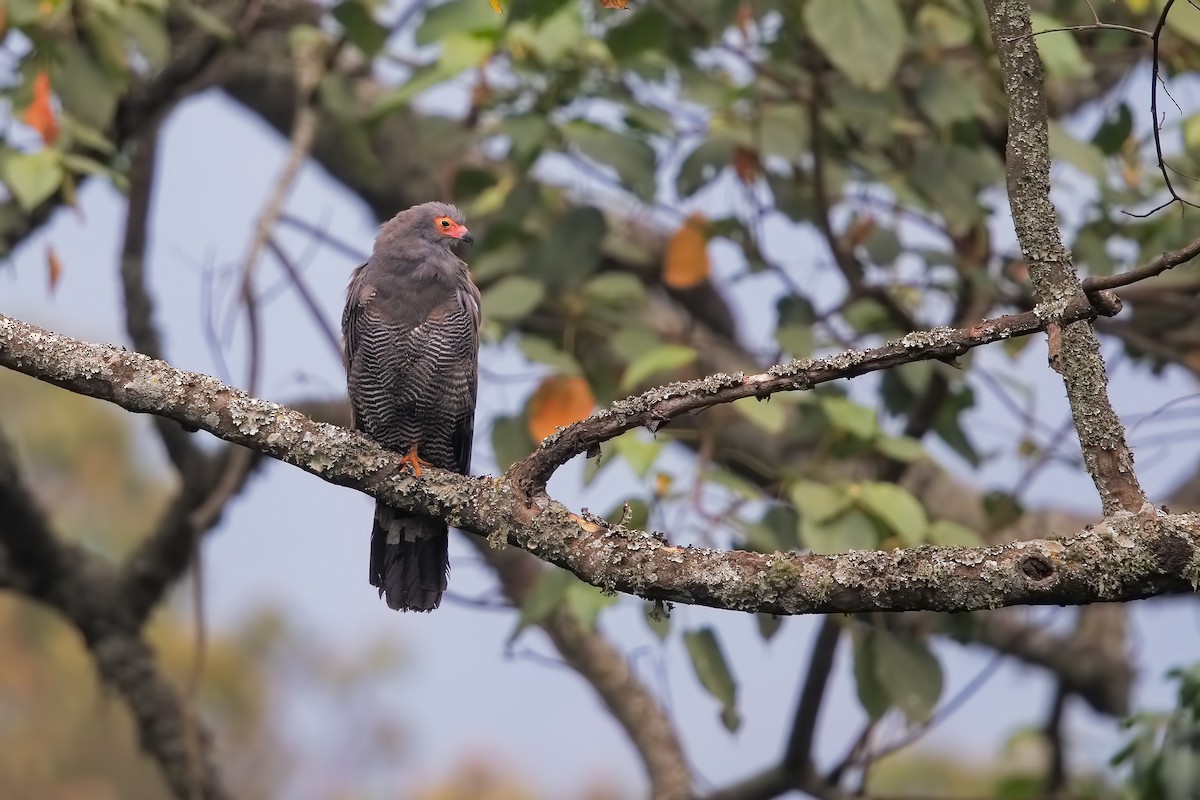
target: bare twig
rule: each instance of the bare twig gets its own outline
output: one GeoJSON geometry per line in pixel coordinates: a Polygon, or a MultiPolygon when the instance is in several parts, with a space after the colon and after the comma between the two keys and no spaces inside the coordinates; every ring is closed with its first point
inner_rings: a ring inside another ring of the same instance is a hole
{"type": "Polygon", "coordinates": [[[340,337],[324,314],[296,266],[272,235],[268,240],[268,247],[287,274],[289,279],[308,311],[314,323],[324,336],[339,363],[342,358],[341,342],[340,337]]]}
{"type": "MultiPolygon", "coordinates": [[[[756,775],[710,794],[707,800],[764,800],[784,793],[789,790],[817,786],[822,782],[813,766],[812,749],[820,714],[842,629],[842,622],[834,617],[826,617],[819,625],[785,751],[779,763],[756,775]]],[[[835,781],[828,784],[831,791],[836,785],[835,781]]]]}
{"type": "Polygon", "coordinates": [[[1157,276],[1175,267],[1189,262],[1200,255],[1200,237],[1184,247],[1163,253],[1156,259],[1129,271],[1107,276],[1092,276],[1084,279],[1082,283],[1083,290],[1089,293],[1120,288],[1157,276]]]}
{"type": "MultiPolygon", "coordinates": [[[[691,779],[681,742],[668,716],[619,651],[597,631],[587,629],[568,611],[564,609],[553,614],[541,625],[567,665],[587,681],[625,731],[645,765],[653,797],[665,800],[685,800],[691,797],[691,779]]],[[[479,537],[470,537],[475,548],[496,573],[505,596],[516,606],[521,606],[544,571],[538,561],[513,549],[496,550],[479,537]]]]}
{"type": "Polygon", "coordinates": [[[782,762],[783,771],[790,776],[809,777],[813,772],[812,747],[815,740],[820,711],[826,692],[826,686],[832,670],[842,628],[840,621],[834,617],[826,617],[821,623],[814,641],[808,668],[782,762]]]}
{"type": "Polygon", "coordinates": [[[253,236],[241,266],[240,295],[250,328],[250,376],[249,387],[253,392],[258,377],[259,337],[259,318],[253,282],[253,276],[262,251],[266,248],[285,205],[288,195],[314,144],[320,124],[320,113],[313,103],[318,85],[325,69],[325,56],[316,45],[299,46],[295,58],[295,71],[297,99],[293,126],[287,158],[256,224],[253,236]]]}
{"type": "Polygon", "coordinates": [[[1057,682],[1043,731],[1047,741],[1049,753],[1045,786],[1045,790],[1049,798],[1059,798],[1067,786],[1068,777],[1067,772],[1064,721],[1064,714],[1069,693],[1061,681],[1057,682]]]}

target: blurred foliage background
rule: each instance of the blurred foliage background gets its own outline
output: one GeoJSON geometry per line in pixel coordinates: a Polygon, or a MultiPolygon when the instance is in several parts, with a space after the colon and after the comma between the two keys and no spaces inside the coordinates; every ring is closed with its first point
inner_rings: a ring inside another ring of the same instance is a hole
{"type": "MultiPolygon", "coordinates": [[[[0,10],[7,116],[0,152],[0,174],[10,199],[0,207],[0,245],[9,253],[92,180],[136,192],[130,157],[137,139],[194,92],[218,88],[295,144],[297,109],[315,112],[320,130],[302,152],[383,219],[415,201],[450,198],[466,211],[479,243],[468,258],[484,294],[484,390],[515,392],[520,402],[477,428],[495,470],[504,470],[546,435],[612,401],[665,382],[872,345],[932,325],[969,326],[989,316],[1033,307],[1025,267],[1013,235],[1003,188],[1006,102],[982,4],[927,0],[451,0],[439,3],[146,0],[7,0],[0,10]]],[[[586,463],[582,487],[613,473],[602,514],[665,530],[675,544],[819,552],[1008,540],[1077,530],[1098,508],[1084,481],[1074,434],[1036,336],[965,357],[959,364],[917,363],[848,385],[714,408],[656,433],[628,432],[586,463]]],[[[1061,613],[1052,625],[990,615],[834,619],[826,643],[849,642],[864,731],[837,776],[879,791],[990,797],[1191,797],[1200,792],[1195,676],[1181,671],[1178,709],[1132,716],[1128,747],[1111,767],[1064,768],[1063,704],[1086,705],[1112,722],[1128,716],[1134,666],[1161,676],[1172,664],[1137,664],[1123,608],[1061,613]],[[1052,674],[1062,688],[1042,730],[1017,732],[1005,751],[975,763],[892,747],[885,722],[909,745],[947,709],[938,639],[978,644],[1052,674]]],[[[1194,178],[1200,171],[1200,112],[1193,73],[1200,48],[1200,9],[1158,0],[1033,0],[1036,41],[1046,69],[1057,202],[1064,236],[1082,274],[1106,276],[1190,242],[1196,225],[1194,178]]],[[[215,731],[222,764],[240,797],[280,797],[299,758],[351,798],[347,776],[404,753],[404,727],[369,713],[374,682],[397,667],[385,644],[359,664],[306,645],[303,627],[278,608],[250,612],[243,629],[212,638],[197,700],[215,731]],[[370,726],[312,761],[288,742],[285,709],[290,693],[361,703],[370,726]]],[[[124,712],[95,691],[86,656],[61,622],[14,596],[0,607],[0,795],[7,797],[141,797],[162,793],[154,772],[138,757],[124,712]]],[[[26,474],[63,534],[108,558],[120,558],[148,532],[178,487],[146,461],[120,414],[11,376],[0,376],[3,428],[17,440],[26,474]]],[[[1196,506],[1194,379],[1200,367],[1199,272],[1189,265],[1122,292],[1128,311],[1097,323],[1122,393],[1144,401],[1127,423],[1173,510],[1196,506]]],[[[682,648],[730,732],[756,710],[738,705],[738,662],[717,626],[680,624],[647,607],[645,621],[666,647],[682,648]]],[[[496,602],[518,606],[513,638],[564,615],[594,635],[617,602],[558,570],[538,568],[520,592],[506,590],[496,602]]],[[[252,344],[253,298],[307,290],[304,273],[278,248],[270,260],[217,270],[205,302],[252,344]]],[[[457,775],[412,797],[527,797],[537,792],[492,765],[467,763],[457,775]]],[[[194,641],[186,591],[157,616],[151,633],[164,663],[184,686],[194,641]]],[[[277,226],[355,255],[317,222],[283,216],[277,226]]],[[[210,331],[234,377],[257,360],[210,331]]],[[[298,324],[330,330],[332,301],[298,324]]],[[[44,260],[51,291],[65,268],[52,248],[44,260]]],[[[782,621],[763,617],[757,627],[769,641],[782,621]]]]}

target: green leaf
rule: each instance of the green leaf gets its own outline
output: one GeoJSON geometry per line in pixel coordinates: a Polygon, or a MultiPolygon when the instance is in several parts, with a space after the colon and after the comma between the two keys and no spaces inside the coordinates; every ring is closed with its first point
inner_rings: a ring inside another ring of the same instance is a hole
{"type": "MultiPolygon", "coordinates": [[[[1193,8],[1182,7],[1178,9],[1173,8],[1167,16],[1166,27],[1193,45],[1200,45],[1200,14],[1193,8]]],[[[1154,16],[1156,19],[1165,4],[1163,0],[1156,0],[1153,4],[1155,9],[1154,16]]]]}
{"type": "Polygon", "coordinates": [[[921,441],[905,436],[894,436],[881,435],[874,440],[874,447],[879,453],[897,461],[906,462],[915,461],[927,455],[921,441]]]}
{"type": "Polygon", "coordinates": [[[817,521],[802,514],[799,529],[800,538],[813,553],[826,554],[845,552],[853,550],[871,550],[877,547],[880,539],[878,527],[871,517],[859,509],[851,508],[830,519],[817,521]]]}
{"type": "Polygon", "coordinates": [[[652,5],[647,5],[630,15],[622,15],[623,23],[610,28],[605,36],[605,41],[612,56],[618,61],[627,61],[648,51],[664,51],[673,33],[672,24],[664,13],[652,5]]]}
{"type": "Polygon", "coordinates": [[[518,620],[507,642],[510,646],[526,628],[537,625],[547,620],[562,604],[573,583],[579,583],[578,579],[568,571],[554,566],[550,566],[544,569],[539,579],[523,602],[518,620]]]}
{"type": "Polygon", "coordinates": [[[112,176],[113,171],[106,165],[89,157],[70,153],[63,153],[61,157],[62,164],[65,169],[75,174],[100,175],[112,176]]]}
{"type": "Polygon", "coordinates": [[[492,39],[465,33],[448,36],[443,40],[438,65],[448,78],[455,76],[467,69],[480,66],[495,50],[495,43],[492,39]]]}
{"type": "Polygon", "coordinates": [[[757,613],[755,616],[758,629],[763,640],[769,642],[777,633],[782,625],[783,619],[781,616],[763,613],[757,613]]]}
{"type": "Polygon", "coordinates": [[[66,111],[86,125],[98,130],[108,130],[119,97],[127,82],[107,72],[94,60],[82,46],[66,42],[56,45],[56,57],[51,63],[51,79],[54,90],[66,111]]]}
{"type": "Polygon", "coordinates": [[[647,296],[645,287],[641,280],[632,274],[617,272],[606,272],[595,276],[586,282],[582,288],[583,297],[591,303],[600,303],[625,308],[641,306],[646,300],[647,296]]]}
{"type": "Polygon", "coordinates": [[[415,44],[423,46],[433,44],[455,34],[465,34],[490,33],[498,31],[505,22],[505,15],[497,15],[490,8],[486,0],[452,0],[429,8],[415,34],[415,44]]]}
{"type": "Polygon", "coordinates": [[[663,442],[637,430],[631,430],[610,441],[610,445],[616,454],[622,458],[639,478],[644,478],[654,464],[664,446],[663,442]]]}
{"type": "Polygon", "coordinates": [[[907,25],[896,0],[810,0],[803,8],[803,20],[816,43],[839,71],[854,83],[874,91],[881,91],[891,84],[905,47],[907,25]]]}
{"type": "Polygon", "coordinates": [[[923,111],[936,126],[948,127],[954,123],[973,119],[980,108],[982,98],[978,86],[960,70],[941,65],[931,65],[922,71],[920,84],[917,90],[917,99],[923,111]]]}
{"type": "Polygon", "coordinates": [[[347,0],[333,7],[332,15],[344,29],[349,40],[370,59],[382,50],[389,36],[389,29],[377,21],[368,6],[358,0],[347,0]]]}
{"type": "Polygon", "coordinates": [[[532,452],[536,445],[523,420],[518,417],[498,417],[492,426],[492,441],[497,470],[503,471],[532,452]]]}
{"type": "Polygon", "coordinates": [[[792,484],[789,495],[794,505],[799,511],[801,515],[815,522],[820,522],[831,519],[845,510],[851,505],[851,499],[842,488],[800,478],[792,484]]]}
{"type": "Polygon", "coordinates": [[[54,194],[63,182],[64,171],[60,155],[57,151],[47,149],[32,153],[11,153],[6,155],[1,165],[4,183],[22,208],[27,211],[31,211],[54,194]]]}
{"type": "Polygon", "coordinates": [[[811,303],[807,298],[792,295],[781,298],[777,304],[778,321],[775,334],[777,342],[792,358],[803,358],[811,355],[814,343],[813,328],[816,316],[811,303]]]}
{"type": "Polygon", "coordinates": [[[602,245],[607,232],[607,225],[603,214],[592,206],[579,206],[571,209],[555,222],[549,234],[537,249],[537,266],[547,283],[560,286],[565,283],[578,283],[590,276],[600,262],[602,245]]]}
{"type": "Polygon", "coordinates": [[[563,126],[562,131],[565,140],[587,158],[614,169],[625,188],[643,199],[653,198],[656,186],[656,156],[652,148],[644,142],[591,123],[574,121],[563,126]]]}
{"type": "Polygon", "coordinates": [[[521,162],[531,163],[541,152],[550,135],[551,126],[542,114],[526,114],[508,117],[501,121],[500,129],[511,141],[512,155],[521,162]]]}
{"type": "Polygon", "coordinates": [[[596,587],[586,583],[572,576],[573,580],[568,586],[565,598],[566,607],[572,612],[585,628],[591,630],[595,628],[596,620],[602,611],[617,602],[618,598],[615,594],[606,594],[596,587]]]}
{"type": "Polygon", "coordinates": [[[1193,114],[1184,121],[1182,128],[1185,147],[1192,153],[1200,153],[1200,114],[1193,114]]]}
{"type": "Polygon", "coordinates": [[[530,41],[531,48],[543,66],[552,67],[559,64],[564,58],[581,47],[587,38],[578,2],[565,3],[561,8],[538,25],[530,41]]]}
{"type": "Polygon", "coordinates": [[[943,403],[938,413],[934,431],[949,447],[973,466],[978,466],[983,460],[961,426],[961,412],[974,404],[973,392],[969,386],[963,386],[950,397],[948,402],[943,403]]]}
{"type": "Polygon", "coordinates": [[[941,665],[924,640],[905,632],[877,630],[877,644],[876,676],[887,691],[894,705],[903,712],[910,723],[916,724],[927,719],[936,706],[943,688],[943,677],[941,665]]]}
{"type": "Polygon", "coordinates": [[[923,4],[917,12],[915,27],[921,38],[943,49],[955,49],[968,46],[971,42],[975,31],[971,22],[955,11],[937,5],[923,4]]]}
{"type": "Polygon", "coordinates": [[[897,484],[881,482],[868,482],[857,486],[859,505],[882,522],[909,546],[917,546],[925,541],[929,526],[928,519],[924,507],[912,494],[897,484]]]}
{"type": "Polygon", "coordinates": [[[929,526],[927,538],[931,544],[947,546],[981,547],[984,543],[977,532],[961,524],[948,520],[939,520],[934,522],[929,526]]]}
{"type": "Polygon", "coordinates": [[[736,731],[740,724],[736,706],[736,686],[721,647],[713,631],[709,626],[693,631],[688,631],[683,634],[684,642],[698,680],[708,693],[722,704],[721,721],[729,731],[736,731]]]}
{"type": "Polygon", "coordinates": [[[731,161],[733,144],[730,139],[717,137],[705,140],[690,152],[680,165],[675,181],[676,191],[680,199],[686,199],[715,179],[731,161]]]}
{"type": "Polygon", "coordinates": [[[404,107],[419,94],[453,77],[448,75],[440,63],[434,63],[419,67],[411,73],[405,81],[396,88],[384,94],[376,100],[369,113],[369,120],[378,120],[404,107]]]}
{"type": "Polygon", "coordinates": [[[1049,123],[1049,136],[1050,152],[1053,159],[1063,161],[1073,166],[1094,180],[1103,181],[1106,175],[1106,163],[1103,153],[1095,146],[1079,140],[1066,131],[1062,126],[1052,119],[1049,123]]]}
{"type": "Polygon", "coordinates": [[[518,343],[519,348],[524,356],[532,361],[553,367],[560,375],[581,375],[581,369],[576,359],[552,342],[540,336],[528,334],[521,337],[518,343]]]}
{"type": "Polygon", "coordinates": [[[769,396],[762,400],[752,397],[740,399],[731,404],[734,409],[754,425],[769,434],[774,435],[782,434],[787,424],[788,417],[786,404],[779,401],[774,401],[769,396]]]}
{"type": "Polygon", "coordinates": [[[79,120],[69,115],[64,115],[62,119],[62,129],[69,140],[82,146],[110,156],[116,152],[115,145],[100,131],[87,125],[79,120]]]}
{"type": "Polygon", "coordinates": [[[1075,33],[1071,31],[1059,31],[1044,33],[1049,30],[1064,27],[1061,21],[1049,15],[1035,12],[1031,14],[1032,30],[1037,34],[1034,39],[1046,70],[1047,76],[1052,79],[1072,80],[1085,79],[1092,75],[1093,67],[1090,61],[1084,56],[1075,39],[1075,33]]]}
{"type": "Polygon", "coordinates": [[[853,670],[859,702],[872,721],[878,721],[891,706],[891,699],[888,691],[878,677],[881,671],[875,635],[876,629],[869,628],[865,630],[855,630],[853,654],[853,670]]]}
{"type": "Polygon", "coordinates": [[[820,399],[821,408],[832,426],[836,429],[859,439],[871,440],[879,429],[875,411],[844,398],[830,395],[822,395],[820,399]]]}
{"type": "Polygon", "coordinates": [[[511,275],[503,278],[483,293],[482,304],[484,316],[491,320],[503,322],[515,322],[523,319],[540,304],[545,294],[545,289],[542,283],[531,278],[519,275],[511,275]]]}
{"type": "Polygon", "coordinates": [[[660,604],[653,602],[646,602],[644,606],[644,618],[647,625],[660,641],[665,641],[670,629],[670,619],[668,614],[664,608],[660,608],[660,604]]]}
{"type": "Polygon", "coordinates": [[[232,43],[237,37],[237,33],[218,16],[200,5],[189,0],[185,0],[179,4],[186,17],[195,25],[197,29],[210,35],[226,43],[232,43]]]}
{"type": "Polygon", "coordinates": [[[693,348],[681,345],[661,345],[640,355],[629,364],[620,382],[621,391],[630,391],[643,383],[646,379],[664,372],[672,371],[691,363],[696,359],[697,353],[693,348]]]}
{"type": "Polygon", "coordinates": [[[126,9],[122,17],[122,24],[126,32],[134,42],[138,51],[153,68],[165,63],[170,53],[170,43],[162,17],[143,7],[132,6],[126,9]]]}
{"type": "Polygon", "coordinates": [[[745,146],[754,151],[761,149],[764,154],[777,156],[791,163],[797,162],[809,152],[811,144],[811,137],[807,108],[798,104],[788,104],[772,103],[764,107],[757,122],[758,130],[740,142],[745,146]]]}
{"type": "Polygon", "coordinates": [[[1111,110],[1093,137],[1092,144],[1099,148],[1102,153],[1108,156],[1116,155],[1125,144],[1133,131],[1133,115],[1127,103],[1121,103],[1111,110]]]}

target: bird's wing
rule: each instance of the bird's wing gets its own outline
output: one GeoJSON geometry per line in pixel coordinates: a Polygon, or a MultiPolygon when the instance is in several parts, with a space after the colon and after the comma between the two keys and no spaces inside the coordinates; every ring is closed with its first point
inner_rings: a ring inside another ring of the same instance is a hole
{"type": "Polygon", "coordinates": [[[468,278],[465,286],[456,293],[456,303],[465,313],[468,329],[466,337],[469,356],[460,360],[457,369],[461,377],[457,383],[462,396],[459,402],[462,412],[454,427],[452,440],[456,461],[456,471],[465,474],[469,473],[472,454],[474,419],[477,400],[478,374],[479,330],[481,316],[480,295],[478,290],[468,278]]]}
{"type": "Polygon", "coordinates": [[[373,285],[365,270],[354,274],[343,319],[344,355],[347,365],[349,394],[356,427],[391,449],[402,450],[419,441],[430,450],[424,456],[440,467],[465,472],[469,467],[477,386],[478,294],[473,287],[455,292],[431,282],[404,281],[393,275],[373,285]]]}

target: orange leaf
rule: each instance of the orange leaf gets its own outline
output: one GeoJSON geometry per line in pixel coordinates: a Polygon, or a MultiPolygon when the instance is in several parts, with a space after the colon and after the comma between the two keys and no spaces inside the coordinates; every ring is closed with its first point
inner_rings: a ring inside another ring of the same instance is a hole
{"type": "Polygon", "coordinates": [[[625,10],[623,9],[628,9],[629,0],[600,0],[600,5],[604,8],[625,10]]]}
{"type": "Polygon", "coordinates": [[[579,376],[547,376],[530,398],[528,428],[536,442],[554,433],[557,428],[566,426],[587,417],[595,407],[595,400],[587,381],[579,376]]]}
{"type": "Polygon", "coordinates": [[[847,248],[852,250],[864,244],[873,232],[876,226],[877,222],[873,215],[868,214],[863,216],[856,216],[851,222],[843,236],[843,240],[847,248]]]}
{"type": "Polygon", "coordinates": [[[54,293],[60,280],[63,270],[62,262],[52,245],[47,247],[47,259],[48,283],[50,292],[54,293]]]}
{"type": "Polygon", "coordinates": [[[502,8],[501,4],[499,0],[488,0],[490,8],[497,14],[502,14],[502,8]]]}
{"type": "Polygon", "coordinates": [[[59,126],[53,110],[49,74],[43,70],[35,75],[33,83],[33,99],[25,111],[23,117],[24,121],[39,133],[44,143],[51,146],[57,139],[59,134],[59,126]]]}
{"type": "Polygon", "coordinates": [[[701,214],[693,213],[671,238],[667,245],[663,276],[663,281],[667,286],[678,289],[686,289],[702,283],[708,278],[711,270],[711,264],[707,249],[708,233],[708,220],[701,214]]]}
{"type": "Polygon", "coordinates": [[[743,183],[748,185],[753,183],[759,172],[760,164],[758,154],[753,150],[738,144],[732,152],[732,164],[735,174],[743,183]]]}

